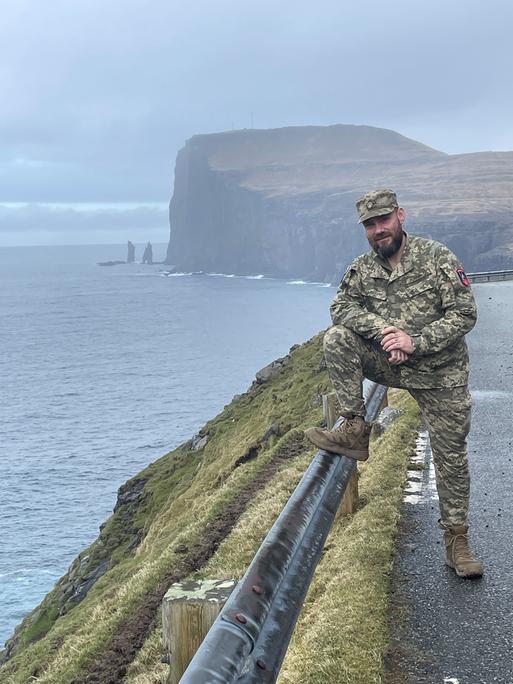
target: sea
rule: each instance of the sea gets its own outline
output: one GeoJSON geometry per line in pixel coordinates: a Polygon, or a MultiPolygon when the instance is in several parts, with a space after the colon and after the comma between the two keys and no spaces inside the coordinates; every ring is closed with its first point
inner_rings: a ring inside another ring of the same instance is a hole
{"type": "MultiPolygon", "coordinates": [[[[98,263],[125,258],[126,245],[0,247],[0,524],[0,646],[64,573],[78,553],[97,537],[99,525],[111,515],[119,486],[150,463],[194,435],[205,422],[220,412],[233,396],[246,390],[254,379],[256,371],[329,325],[329,305],[336,289],[325,284],[273,279],[258,275],[167,273],[165,265],[124,264],[100,267],[98,263]]],[[[154,261],[163,261],[167,245],[154,245],[154,261]]]]}

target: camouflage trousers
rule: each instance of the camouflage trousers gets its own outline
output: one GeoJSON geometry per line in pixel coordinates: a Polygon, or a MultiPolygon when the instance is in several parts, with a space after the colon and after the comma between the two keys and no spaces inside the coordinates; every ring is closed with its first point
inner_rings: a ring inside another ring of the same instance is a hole
{"type": "Polygon", "coordinates": [[[427,424],[433,457],[441,517],[440,526],[445,529],[467,524],[470,481],[467,454],[466,440],[470,427],[471,401],[467,386],[458,386],[450,388],[421,389],[404,386],[401,382],[400,367],[391,365],[378,345],[361,337],[343,326],[332,326],[324,336],[324,352],[329,373],[340,404],[342,415],[365,415],[362,382],[366,378],[389,387],[405,388],[417,402],[427,424]]]}

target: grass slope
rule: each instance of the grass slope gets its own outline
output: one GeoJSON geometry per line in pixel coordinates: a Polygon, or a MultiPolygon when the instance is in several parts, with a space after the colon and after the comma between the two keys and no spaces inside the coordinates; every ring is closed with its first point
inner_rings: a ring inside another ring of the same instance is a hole
{"type": "Polygon", "coordinates": [[[282,370],[265,382],[237,398],[200,432],[209,439],[204,447],[195,451],[191,443],[184,444],[146,468],[122,489],[135,495],[126,497],[103,528],[99,539],[76,560],[69,573],[22,624],[16,635],[16,646],[11,657],[0,669],[0,681],[12,684],[30,681],[52,684],[107,681],[107,676],[119,681],[152,629],[162,595],[169,583],[182,579],[206,563],[233,527],[256,491],[264,487],[274,474],[299,454],[310,450],[302,439],[302,428],[321,420],[320,395],[330,388],[323,364],[321,339],[320,335],[291,352],[282,370]],[[108,567],[76,606],[65,593],[83,564],[87,570],[86,579],[107,561],[108,567]]]}
{"type": "MultiPolygon", "coordinates": [[[[0,670],[0,681],[12,684],[31,681],[52,684],[89,684],[93,682],[122,681],[132,684],[156,684],[166,682],[168,667],[160,663],[162,652],[159,618],[160,601],[169,584],[193,574],[200,577],[240,577],[315,453],[302,437],[302,428],[321,421],[320,395],[331,390],[322,358],[321,335],[292,351],[283,369],[265,383],[238,397],[200,432],[209,438],[205,446],[197,451],[189,442],[149,466],[121,490],[136,493],[135,499],[120,505],[104,527],[100,539],[80,556],[100,564],[109,561],[109,569],[96,581],[80,604],[66,607],[64,614],[56,619],[63,588],[70,578],[64,578],[19,630],[17,651],[0,670]]],[[[412,401],[401,393],[396,400],[406,412],[373,446],[373,457],[361,468],[360,507],[354,517],[337,519],[317,571],[280,676],[280,684],[381,682],[382,664],[387,645],[386,613],[388,582],[406,463],[413,452],[418,413],[412,401]]]]}
{"type": "MultiPolygon", "coordinates": [[[[390,575],[393,561],[394,539],[401,506],[406,468],[415,451],[415,441],[419,419],[417,405],[405,392],[391,391],[389,395],[392,404],[405,412],[379,439],[372,440],[370,461],[359,465],[359,508],[355,515],[336,519],[317,569],[278,680],[279,684],[371,684],[383,681],[383,661],[388,648],[387,610],[390,575]]],[[[195,576],[199,578],[240,578],[266,534],[301,478],[313,455],[314,451],[306,451],[293,459],[273,477],[267,487],[255,496],[233,530],[210,560],[195,576]]],[[[168,668],[160,663],[162,652],[160,629],[156,627],[129,669],[125,680],[126,684],[165,684],[168,668]]]]}

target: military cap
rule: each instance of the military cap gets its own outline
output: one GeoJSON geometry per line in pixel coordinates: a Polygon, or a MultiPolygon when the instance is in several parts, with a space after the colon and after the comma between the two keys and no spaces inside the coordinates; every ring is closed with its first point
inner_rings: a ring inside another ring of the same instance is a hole
{"type": "Polygon", "coordinates": [[[382,188],[367,193],[356,202],[356,206],[359,216],[359,224],[371,218],[387,214],[398,208],[397,196],[392,190],[382,188]]]}

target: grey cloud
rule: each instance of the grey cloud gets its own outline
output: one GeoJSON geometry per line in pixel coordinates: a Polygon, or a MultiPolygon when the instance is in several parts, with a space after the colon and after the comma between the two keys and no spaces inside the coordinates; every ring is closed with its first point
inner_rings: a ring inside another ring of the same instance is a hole
{"type": "Polygon", "coordinates": [[[289,1],[277,4],[264,0],[255,5],[232,0],[186,2],[117,0],[107,3],[91,0],[5,3],[0,31],[0,86],[4,95],[0,121],[0,200],[168,199],[175,154],[186,138],[196,133],[247,127],[270,127],[305,124],[362,123],[391,128],[449,152],[512,147],[510,69],[513,48],[509,36],[513,7],[507,0],[432,2],[364,0],[358,3],[289,1]]]}

